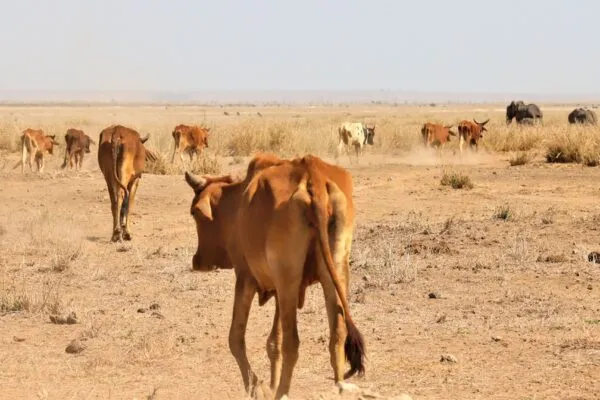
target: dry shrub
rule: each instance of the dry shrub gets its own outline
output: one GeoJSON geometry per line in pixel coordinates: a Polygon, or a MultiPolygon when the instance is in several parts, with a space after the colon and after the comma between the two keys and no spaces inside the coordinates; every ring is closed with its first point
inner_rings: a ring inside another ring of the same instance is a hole
{"type": "Polygon", "coordinates": [[[521,152],[519,152],[509,159],[509,164],[512,166],[518,166],[527,164],[531,161],[533,157],[532,156],[529,152],[525,151],[521,152]]]}
{"type": "Polygon", "coordinates": [[[440,182],[442,186],[449,186],[455,189],[472,189],[474,185],[473,184],[468,176],[460,173],[444,173],[442,177],[440,182]]]}
{"type": "Polygon", "coordinates": [[[499,219],[506,221],[513,220],[515,216],[514,210],[508,205],[504,205],[496,208],[493,214],[494,218],[499,219]]]}
{"type": "Polygon", "coordinates": [[[62,300],[61,296],[62,290],[61,285],[61,281],[48,279],[39,284],[34,284],[23,278],[15,279],[10,282],[4,280],[0,281],[0,314],[16,312],[48,312],[56,315],[62,311],[62,300]]]}
{"type": "Polygon", "coordinates": [[[545,157],[548,163],[581,163],[585,165],[592,166],[598,165],[600,158],[600,138],[597,132],[585,128],[575,127],[570,127],[570,129],[556,133],[550,137],[547,145],[545,157]]]}

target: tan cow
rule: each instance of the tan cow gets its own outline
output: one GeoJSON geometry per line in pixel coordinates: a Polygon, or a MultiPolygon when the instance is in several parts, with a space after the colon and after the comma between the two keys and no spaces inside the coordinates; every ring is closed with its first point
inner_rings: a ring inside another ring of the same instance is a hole
{"type": "Polygon", "coordinates": [[[197,126],[198,125],[191,126],[180,124],[175,127],[172,133],[174,141],[174,150],[172,158],[173,163],[178,153],[183,164],[183,152],[187,152],[191,162],[194,154],[199,155],[204,148],[208,147],[208,137],[210,133],[210,128],[197,126]]]}
{"type": "Polygon", "coordinates": [[[450,136],[456,136],[456,133],[451,130],[453,125],[449,125],[445,126],[440,124],[426,122],[421,129],[421,133],[424,146],[429,148],[433,147],[437,147],[438,154],[442,145],[450,141],[450,136]]]}
{"type": "Polygon", "coordinates": [[[90,144],[97,144],[87,135],[83,131],[78,129],[71,128],[66,131],[65,137],[66,147],[64,161],[61,167],[64,169],[68,163],[69,168],[73,168],[74,164],[76,169],[81,169],[85,152],[86,153],[90,153],[90,144]]]}
{"type": "Polygon", "coordinates": [[[478,145],[479,141],[483,136],[483,132],[488,130],[484,127],[489,121],[489,119],[483,122],[477,122],[474,118],[473,121],[465,120],[461,121],[458,125],[459,137],[459,142],[460,154],[463,155],[463,147],[466,142],[471,149],[478,150],[478,145]]]}
{"type": "Polygon", "coordinates": [[[99,136],[98,163],[106,181],[111,202],[111,208],[113,219],[113,228],[112,241],[131,240],[131,236],[128,226],[128,216],[134,204],[135,195],[147,160],[153,159],[152,153],[146,151],[144,144],[150,137],[141,138],[135,130],[119,125],[113,125],[104,129],[99,136]]]}
{"type": "Polygon", "coordinates": [[[55,135],[46,135],[42,129],[26,129],[22,132],[21,141],[22,159],[12,168],[14,169],[21,165],[23,175],[26,161],[33,172],[33,161],[35,161],[39,173],[44,171],[44,154],[47,153],[51,155],[53,154],[53,146],[58,146],[59,144],[55,139],[55,135]]]}
{"type": "MultiPolygon", "coordinates": [[[[341,154],[345,147],[347,151],[349,146],[353,146],[355,150],[357,163],[360,154],[364,146],[374,144],[375,125],[364,125],[361,123],[356,123],[344,122],[338,129],[339,141],[336,156],[337,157],[341,154]]],[[[352,160],[348,152],[348,154],[351,162],[352,160]]]]}
{"type": "Polygon", "coordinates": [[[271,388],[276,391],[276,399],[289,394],[293,370],[298,358],[299,339],[296,321],[296,310],[303,306],[306,287],[319,281],[323,289],[330,329],[329,353],[336,385],[347,388],[354,386],[343,381],[357,373],[364,374],[364,342],[351,317],[347,297],[349,282],[349,260],[355,214],[352,198],[352,177],[347,171],[310,155],[294,160],[282,160],[272,155],[259,155],[250,162],[246,178],[236,183],[229,177],[196,177],[186,172],[185,179],[195,192],[191,207],[191,213],[196,223],[198,238],[198,247],[192,261],[193,270],[207,271],[215,268],[234,268],[236,277],[234,307],[229,336],[230,349],[239,366],[247,393],[251,393],[258,381],[248,362],[245,345],[246,326],[253,298],[257,293],[261,307],[273,296],[277,299],[272,329],[267,341],[267,352],[271,365],[271,388]],[[345,360],[350,362],[350,370],[344,374],[345,360]]]}

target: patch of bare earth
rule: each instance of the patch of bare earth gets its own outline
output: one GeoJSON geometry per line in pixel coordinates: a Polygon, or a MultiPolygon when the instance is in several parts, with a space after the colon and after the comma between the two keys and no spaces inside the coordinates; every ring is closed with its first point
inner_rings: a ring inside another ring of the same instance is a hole
{"type": "MultiPolygon", "coordinates": [[[[587,260],[589,252],[600,251],[600,208],[596,168],[533,162],[510,168],[508,157],[484,150],[459,162],[450,150],[424,160],[381,152],[374,147],[355,165],[344,155],[339,161],[353,173],[357,223],[351,259],[351,306],[354,319],[367,340],[367,376],[349,380],[365,391],[391,397],[407,392],[415,399],[597,398],[600,388],[600,266],[587,260]],[[454,190],[439,184],[449,165],[454,173],[466,175],[476,184],[469,190],[454,190]]],[[[195,398],[212,399],[243,398],[241,376],[228,347],[234,281],[233,272],[194,273],[190,269],[197,234],[188,210],[193,194],[180,175],[143,175],[131,218],[132,242],[110,244],[111,222],[109,198],[92,150],[81,172],[59,171],[60,156],[51,158],[42,177],[16,170],[0,170],[0,350],[0,384],[3,398],[195,398]]],[[[291,398],[336,398],[328,352],[328,327],[321,287],[309,288],[305,305],[299,312],[300,354],[292,385],[291,398]]],[[[269,381],[269,366],[265,348],[274,310],[272,301],[260,308],[255,302],[248,321],[247,348],[251,364],[262,380],[269,381]]],[[[222,171],[237,174],[244,169],[246,159],[220,154],[222,171]]],[[[166,134],[174,119],[183,121],[193,112],[180,108],[154,128],[166,134]]],[[[398,143],[399,135],[388,115],[386,143],[398,143]]],[[[286,135],[284,122],[268,131],[270,141],[286,135]]],[[[405,125],[416,128],[425,115],[409,114],[405,125]]],[[[90,127],[103,125],[100,116],[87,116],[90,127]]],[[[161,136],[155,139],[167,149],[168,140],[161,136]]],[[[9,153],[10,164],[17,159],[16,153],[9,153]]]]}

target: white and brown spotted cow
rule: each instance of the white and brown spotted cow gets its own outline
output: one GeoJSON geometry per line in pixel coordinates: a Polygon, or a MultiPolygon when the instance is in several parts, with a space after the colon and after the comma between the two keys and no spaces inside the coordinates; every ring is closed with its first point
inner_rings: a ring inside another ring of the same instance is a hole
{"type": "MultiPolygon", "coordinates": [[[[353,122],[355,123],[345,122],[338,128],[339,140],[336,157],[339,156],[345,147],[347,151],[349,146],[353,146],[355,149],[357,162],[363,147],[368,144],[374,145],[375,125],[364,125],[361,123],[353,122]]],[[[350,160],[351,162],[350,154],[348,153],[350,160]]]]}

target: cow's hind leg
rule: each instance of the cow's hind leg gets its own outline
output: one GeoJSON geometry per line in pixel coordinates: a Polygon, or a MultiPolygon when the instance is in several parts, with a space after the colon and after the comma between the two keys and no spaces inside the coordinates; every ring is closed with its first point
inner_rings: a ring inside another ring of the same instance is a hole
{"type": "Polygon", "coordinates": [[[271,365],[271,370],[270,387],[272,390],[276,390],[279,384],[281,375],[281,365],[282,361],[281,357],[282,335],[282,330],[279,309],[279,305],[276,299],[275,312],[272,329],[267,341],[266,349],[271,365]]]}
{"type": "Polygon", "coordinates": [[[229,344],[230,350],[236,361],[239,367],[247,394],[251,395],[255,388],[258,382],[258,378],[251,369],[247,356],[245,340],[245,334],[252,301],[256,293],[256,287],[248,275],[236,275],[235,293],[232,320],[229,335],[229,344]]]}
{"type": "Polygon", "coordinates": [[[284,285],[278,293],[277,299],[280,312],[280,316],[282,329],[282,365],[280,382],[277,388],[275,399],[281,399],[283,395],[287,396],[289,392],[294,368],[297,362],[299,355],[299,344],[300,344],[297,326],[297,312],[299,284],[295,285],[291,281],[292,285],[284,285]]]}
{"type": "Polygon", "coordinates": [[[135,195],[138,188],[139,184],[141,178],[137,177],[128,186],[128,195],[126,194],[123,201],[123,205],[121,209],[121,221],[123,233],[123,240],[131,240],[131,235],[128,228],[129,214],[134,204],[135,195]]]}

